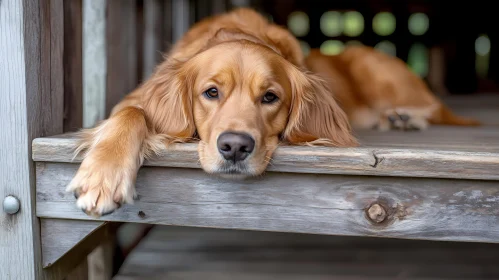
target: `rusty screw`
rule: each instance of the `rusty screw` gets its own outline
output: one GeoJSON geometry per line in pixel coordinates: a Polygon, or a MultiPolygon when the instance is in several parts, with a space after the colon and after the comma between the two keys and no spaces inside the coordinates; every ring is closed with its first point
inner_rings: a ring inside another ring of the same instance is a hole
{"type": "Polygon", "coordinates": [[[386,218],[387,214],[385,209],[380,205],[376,203],[372,205],[371,205],[367,211],[368,216],[370,220],[376,223],[380,223],[384,221],[386,218]]]}

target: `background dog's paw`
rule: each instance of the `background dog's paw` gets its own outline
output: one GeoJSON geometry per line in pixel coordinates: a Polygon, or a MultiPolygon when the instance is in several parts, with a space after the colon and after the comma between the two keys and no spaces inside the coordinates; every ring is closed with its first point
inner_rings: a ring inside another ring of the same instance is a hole
{"type": "Polygon", "coordinates": [[[410,111],[411,110],[393,109],[392,110],[388,110],[381,116],[379,124],[377,125],[377,129],[382,131],[395,130],[411,131],[412,130],[423,130],[428,128],[428,122],[426,118],[410,111]]]}
{"type": "Polygon", "coordinates": [[[128,172],[121,168],[111,168],[107,166],[99,169],[99,164],[92,164],[90,169],[84,162],[71,182],[65,191],[73,192],[76,199],[76,206],[88,215],[98,217],[105,215],[110,214],[120,207],[124,203],[132,204],[135,195],[134,186],[134,176],[129,174],[135,174],[132,172],[128,172]]]}

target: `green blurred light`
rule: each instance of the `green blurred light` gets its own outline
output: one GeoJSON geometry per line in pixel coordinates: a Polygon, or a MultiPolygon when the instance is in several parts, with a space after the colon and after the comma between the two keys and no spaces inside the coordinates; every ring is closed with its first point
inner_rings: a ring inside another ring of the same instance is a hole
{"type": "Polygon", "coordinates": [[[328,11],[323,14],[320,19],[320,28],[323,34],[327,36],[332,37],[339,36],[343,30],[342,16],[340,12],[334,11],[328,11]]]}
{"type": "Polygon", "coordinates": [[[423,13],[413,13],[409,18],[408,23],[408,27],[411,34],[416,36],[425,34],[428,31],[429,27],[429,19],[427,15],[423,13]]]}
{"type": "Polygon", "coordinates": [[[384,40],[386,41],[382,41],[375,45],[375,47],[376,49],[385,53],[392,56],[396,56],[396,47],[392,42],[388,41],[384,40]]]}
{"type": "Polygon", "coordinates": [[[395,17],[392,13],[388,12],[381,12],[377,14],[376,14],[373,19],[373,31],[377,34],[381,36],[387,36],[391,34],[395,31],[396,27],[396,21],[395,17]]]}
{"type": "Polygon", "coordinates": [[[350,11],[345,13],[343,18],[344,20],[344,33],[348,36],[352,37],[359,36],[364,30],[364,18],[361,13],[360,13],[356,11],[350,11]]]}
{"type": "Polygon", "coordinates": [[[325,55],[336,55],[342,52],[344,48],[344,44],[341,41],[337,40],[327,40],[323,42],[320,47],[320,52],[325,55]]]}
{"type": "Polygon", "coordinates": [[[299,11],[295,11],[290,14],[288,18],[288,27],[290,30],[294,35],[299,37],[307,35],[309,31],[309,18],[307,14],[303,12],[299,11]]]}
{"type": "Polygon", "coordinates": [[[309,55],[311,48],[309,44],[307,42],[303,41],[299,40],[300,46],[305,57],[309,55]]]}
{"type": "Polygon", "coordinates": [[[425,45],[420,43],[416,43],[411,46],[408,55],[408,59],[407,63],[410,69],[415,73],[421,77],[425,77],[428,73],[429,67],[429,59],[428,50],[425,45]]]}

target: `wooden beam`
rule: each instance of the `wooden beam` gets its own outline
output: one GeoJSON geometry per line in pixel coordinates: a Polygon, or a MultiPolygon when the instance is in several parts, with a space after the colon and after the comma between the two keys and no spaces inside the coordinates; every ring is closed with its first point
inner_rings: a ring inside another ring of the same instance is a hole
{"type": "Polygon", "coordinates": [[[172,25],[173,29],[172,34],[172,42],[174,43],[178,41],[188,30],[191,24],[192,19],[190,15],[190,7],[189,9],[190,1],[188,0],[173,0],[171,5],[172,9],[172,25]]]}
{"type": "MultiPolygon", "coordinates": [[[[408,137],[403,133],[382,133],[374,131],[365,132],[359,136],[364,146],[357,148],[337,148],[280,146],[276,151],[267,171],[308,173],[317,174],[332,174],[411,177],[421,177],[492,180],[499,180],[499,132],[492,127],[479,130],[461,128],[452,130],[436,127],[428,131],[412,134],[408,137]]],[[[73,162],[73,152],[76,146],[76,140],[70,134],[58,137],[36,139],[33,143],[33,160],[38,161],[73,162]]],[[[200,168],[198,159],[197,144],[177,144],[161,151],[158,157],[144,163],[145,166],[181,167],[186,168],[200,168]]],[[[82,159],[77,157],[74,162],[78,162],[82,159]]]]}
{"type": "Polygon", "coordinates": [[[106,37],[107,67],[106,90],[106,117],[115,105],[127,94],[137,87],[138,82],[137,61],[137,51],[136,28],[137,21],[136,14],[136,0],[107,0],[106,37]]]}
{"type": "MultiPolygon", "coordinates": [[[[86,266],[90,273],[92,270],[87,262],[87,255],[98,246],[108,239],[112,238],[115,233],[115,226],[108,222],[106,225],[100,227],[91,234],[85,238],[55,263],[48,267],[43,269],[43,273],[44,279],[72,279],[65,276],[72,277],[75,269],[82,269],[80,265],[86,266]]],[[[64,239],[60,240],[54,240],[54,242],[60,241],[62,244],[64,239]]],[[[95,278],[84,278],[87,279],[97,279],[95,278]]],[[[59,243],[54,243],[55,245],[59,243]]]]}
{"type": "Polygon", "coordinates": [[[63,2],[64,8],[64,132],[75,131],[83,127],[83,94],[82,90],[83,86],[82,59],[82,41],[83,31],[82,26],[83,22],[82,13],[82,0],[73,0],[63,2]]]}
{"type": "MultiPolygon", "coordinates": [[[[96,220],[105,221],[131,222],[202,227],[322,234],[389,237],[417,239],[486,242],[499,242],[499,190],[497,181],[401,178],[282,173],[269,172],[265,176],[243,180],[226,180],[206,175],[202,170],[191,169],[145,167],[140,170],[136,184],[139,197],[132,205],[126,205],[112,214],[96,220]]],[[[64,163],[37,163],[37,215],[46,218],[58,218],[95,220],[76,207],[73,195],[63,191],[75,173],[79,165],[64,163]]]]}
{"type": "Polygon", "coordinates": [[[63,39],[63,9],[62,0],[14,0],[0,2],[0,85],[0,126],[4,132],[0,134],[0,175],[0,202],[8,195],[15,196],[20,201],[20,211],[12,215],[0,211],[0,274],[3,279],[52,279],[52,275],[42,270],[40,233],[39,222],[35,215],[35,171],[34,164],[31,160],[31,143],[34,138],[61,133],[63,125],[63,71],[62,67],[63,39]]]}
{"type": "Polygon", "coordinates": [[[59,259],[66,255],[68,252],[79,244],[87,237],[105,224],[97,221],[79,221],[59,219],[41,219],[41,235],[42,253],[43,267],[49,267],[56,263],[59,259]]]}
{"type": "Polygon", "coordinates": [[[164,25],[163,21],[165,20],[164,13],[164,0],[148,0],[144,2],[144,38],[143,42],[144,46],[143,53],[144,56],[143,61],[144,61],[142,79],[144,80],[148,78],[152,73],[157,64],[161,61],[163,57],[162,54],[166,51],[163,49],[164,31],[164,25]]]}
{"type": "Polygon", "coordinates": [[[83,127],[93,127],[99,121],[105,118],[106,90],[107,61],[106,56],[106,7],[107,1],[83,0],[83,66],[83,127]]]}
{"type": "Polygon", "coordinates": [[[63,279],[67,280],[88,280],[88,262],[84,260],[72,271],[63,279]]]}

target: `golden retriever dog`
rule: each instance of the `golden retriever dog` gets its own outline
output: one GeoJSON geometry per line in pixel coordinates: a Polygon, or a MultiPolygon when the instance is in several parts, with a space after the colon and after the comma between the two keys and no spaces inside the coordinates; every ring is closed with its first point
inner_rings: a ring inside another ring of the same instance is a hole
{"type": "MultiPolygon", "coordinates": [[[[132,203],[135,195],[134,185],[137,173],[145,158],[152,156],[169,144],[199,140],[198,150],[201,167],[208,173],[228,177],[242,178],[262,174],[279,143],[295,145],[317,145],[337,147],[355,147],[359,144],[352,134],[348,116],[353,123],[362,127],[369,127],[381,119],[376,113],[388,114],[384,106],[392,108],[403,118],[398,110],[407,110],[411,117],[419,118],[419,111],[438,103],[428,92],[415,92],[421,97],[412,96],[411,92],[398,92],[380,72],[393,72],[389,63],[385,67],[375,61],[389,58],[361,54],[359,59],[345,55],[339,68],[334,65],[336,60],[313,53],[307,61],[309,68],[333,79],[324,78],[308,70],[299,43],[286,29],[270,23],[255,11],[248,9],[238,9],[231,12],[206,19],[194,25],[172,49],[150,78],[113,108],[109,118],[94,128],[80,131],[81,143],[76,152],[83,154],[83,161],[66,191],[75,192],[77,206],[89,215],[98,216],[110,213],[125,203],[132,203]],[[334,97],[336,91],[348,114],[341,109],[334,97]],[[353,85],[365,87],[361,95],[355,92],[353,85]],[[405,101],[398,99],[398,95],[405,96],[405,101]],[[421,102],[426,97],[429,101],[421,102]],[[380,70],[372,70],[379,66],[380,70]]],[[[429,113],[435,120],[447,118],[429,113]]]]}
{"type": "Polygon", "coordinates": [[[319,50],[313,49],[305,60],[308,69],[321,75],[327,80],[336,100],[347,115],[351,125],[354,129],[377,128],[381,130],[399,129],[406,130],[415,130],[426,129],[429,124],[472,126],[479,125],[478,121],[464,118],[454,115],[430,90],[424,81],[409,69],[407,65],[401,60],[366,46],[350,46],[336,56],[328,56],[321,54],[319,50]]]}

